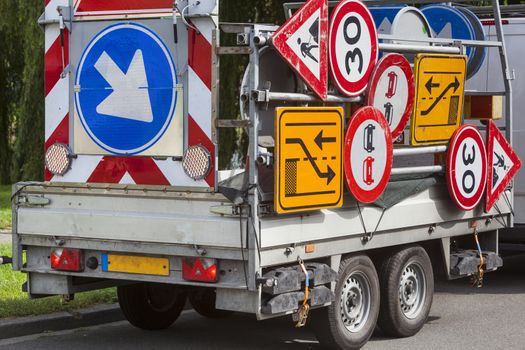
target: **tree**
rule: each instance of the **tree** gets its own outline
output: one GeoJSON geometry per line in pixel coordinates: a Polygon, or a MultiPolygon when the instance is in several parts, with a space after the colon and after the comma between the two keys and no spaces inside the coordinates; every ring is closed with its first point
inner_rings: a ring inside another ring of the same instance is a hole
{"type": "MultiPolygon", "coordinates": [[[[267,23],[282,24],[284,21],[284,13],[282,4],[287,1],[257,0],[236,1],[226,0],[220,1],[220,18],[221,22],[243,23],[267,23]]],[[[220,117],[228,119],[240,119],[239,106],[239,89],[242,78],[248,62],[248,58],[236,55],[221,56],[220,83],[220,117]]],[[[222,169],[230,167],[232,158],[236,152],[240,152],[241,156],[240,162],[244,162],[243,156],[247,146],[247,137],[246,133],[240,133],[234,129],[220,129],[220,162],[219,167],[222,169]]],[[[230,46],[235,45],[236,38],[231,35],[223,35],[221,45],[230,46]]]]}

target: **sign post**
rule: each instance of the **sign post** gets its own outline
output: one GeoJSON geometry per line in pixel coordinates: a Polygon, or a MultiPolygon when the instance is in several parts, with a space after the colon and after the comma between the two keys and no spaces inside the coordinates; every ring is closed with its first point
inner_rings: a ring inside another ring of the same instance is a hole
{"type": "Polygon", "coordinates": [[[472,210],[478,205],[482,198],[485,190],[487,178],[487,157],[485,145],[479,130],[474,125],[464,125],[455,132],[450,143],[447,158],[447,170],[446,174],[449,191],[453,199],[460,208],[466,211],[472,210]]]}
{"type": "Polygon", "coordinates": [[[416,94],[414,111],[411,122],[411,145],[446,144],[459,126],[461,121],[461,113],[463,105],[466,67],[467,56],[461,55],[433,55],[421,54],[416,56],[415,69],[416,94]]]}
{"type": "Polygon", "coordinates": [[[362,2],[355,0],[344,0],[337,5],[333,12],[330,27],[329,49],[330,69],[335,84],[342,93],[348,96],[355,96],[360,94],[366,89],[370,75],[377,61],[378,55],[378,42],[376,28],[371,14],[368,9],[362,2]]]}
{"type": "Polygon", "coordinates": [[[378,199],[384,191],[388,183],[392,169],[393,159],[393,147],[391,134],[388,124],[380,111],[373,107],[367,106],[358,110],[353,116],[351,120],[345,137],[344,154],[344,163],[347,186],[352,195],[359,201],[365,203],[371,203],[378,199]]]}
{"type": "Polygon", "coordinates": [[[485,212],[489,212],[523,164],[517,155],[493,121],[489,121],[488,125],[487,140],[488,172],[486,200],[485,212]]]}
{"type": "Polygon", "coordinates": [[[276,108],[276,123],[275,128],[276,142],[275,195],[275,209],[278,214],[339,207],[343,204],[342,191],[342,148],[344,124],[344,110],[339,107],[314,107],[308,108],[298,107],[276,108]]]}
{"type": "Polygon", "coordinates": [[[328,82],[327,71],[327,49],[328,27],[328,4],[327,0],[309,0],[280,28],[274,34],[271,41],[276,50],[283,58],[301,77],[312,90],[316,94],[324,101],[327,97],[328,82]]]}

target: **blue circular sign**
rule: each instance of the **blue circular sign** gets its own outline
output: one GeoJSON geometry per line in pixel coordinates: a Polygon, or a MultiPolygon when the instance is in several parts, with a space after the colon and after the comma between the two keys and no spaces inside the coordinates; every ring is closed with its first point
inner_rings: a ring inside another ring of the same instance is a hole
{"type": "MultiPolygon", "coordinates": [[[[432,29],[435,33],[435,37],[440,38],[447,38],[469,40],[475,40],[474,30],[468,18],[460,11],[453,7],[445,5],[430,5],[421,8],[421,10],[427,19],[432,29]]],[[[470,64],[474,53],[471,47],[467,47],[466,52],[470,64]]]]}
{"type": "Polygon", "coordinates": [[[135,23],[119,23],[106,28],[95,36],[84,51],[77,70],[75,84],[75,101],[77,113],[82,124],[87,133],[96,144],[108,152],[118,155],[129,155],[138,154],[150,148],[159,140],[169,127],[176,108],[177,98],[177,79],[176,68],[167,47],[151,29],[135,23]]]}

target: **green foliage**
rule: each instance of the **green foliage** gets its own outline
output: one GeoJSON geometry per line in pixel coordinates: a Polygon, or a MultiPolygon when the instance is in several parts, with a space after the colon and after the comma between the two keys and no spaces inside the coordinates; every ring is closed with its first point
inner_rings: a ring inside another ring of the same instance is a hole
{"type": "Polygon", "coordinates": [[[10,186],[6,186],[0,185],[0,230],[8,229],[11,225],[11,209],[10,200],[11,190],[10,186]]]}
{"type": "MultiPolygon", "coordinates": [[[[115,288],[77,294],[74,301],[66,303],[59,297],[52,297],[34,300],[30,300],[26,293],[22,292],[21,287],[26,280],[26,275],[17,271],[13,271],[9,265],[2,265],[0,268],[0,319],[4,318],[24,316],[44,314],[60,311],[70,311],[101,303],[112,303],[117,301],[115,288]]],[[[11,256],[11,245],[0,245],[0,256],[11,256]]]]}
{"type": "MultiPolygon", "coordinates": [[[[220,3],[220,18],[221,22],[239,23],[265,23],[282,24],[284,21],[284,11],[282,5],[285,1],[258,1],[254,0],[240,1],[222,0],[220,3]]],[[[248,58],[237,55],[221,56],[220,83],[220,117],[227,119],[240,119],[239,104],[239,89],[242,78],[248,62],[248,58]]],[[[220,129],[220,162],[219,167],[222,169],[230,167],[232,158],[236,152],[239,152],[244,156],[247,144],[247,137],[246,133],[239,133],[234,129],[220,129]]],[[[221,45],[228,46],[232,46],[236,44],[236,36],[229,34],[222,34],[221,45]]],[[[244,163],[243,156],[240,156],[239,162],[244,163]]]]}

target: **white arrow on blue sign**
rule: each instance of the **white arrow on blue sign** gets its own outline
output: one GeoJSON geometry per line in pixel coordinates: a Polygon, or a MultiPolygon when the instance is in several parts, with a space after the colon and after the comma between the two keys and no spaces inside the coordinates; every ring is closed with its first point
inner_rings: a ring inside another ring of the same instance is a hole
{"type": "Polygon", "coordinates": [[[177,78],[176,69],[168,49],[159,37],[147,27],[133,23],[119,23],[106,28],[95,36],[85,50],[77,70],[75,101],[77,113],[84,128],[92,140],[107,152],[118,155],[131,155],[143,152],[154,145],[159,140],[169,127],[177,105],[177,78]]]}

